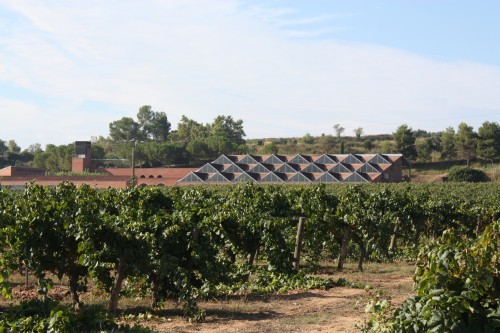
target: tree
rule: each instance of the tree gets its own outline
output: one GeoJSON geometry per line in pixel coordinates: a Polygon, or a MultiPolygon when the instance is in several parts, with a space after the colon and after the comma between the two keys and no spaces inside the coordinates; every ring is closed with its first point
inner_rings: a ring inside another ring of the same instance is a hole
{"type": "Polygon", "coordinates": [[[151,106],[145,105],[140,107],[137,116],[138,122],[142,135],[145,139],[162,142],[167,140],[170,131],[171,125],[168,121],[167,115],[163,112],[157,112],[152,110],[151,106]]]}
{"type": "Polygon", "coordinates": [[[3,155],[8,149],[9,148],[5,145],[5,141],[1,140],[0,141],[0,155],[3,155]]]}
{"type": "Polygon", "coordinates": [[[36,143],[34,144],[29,145],[27,149],[24,150],[28,152],[29,153],[35,155],[40,153],[43,152],[42,147],[41,149],[41,144],[37,143],[36,143]]]}
{"type": "Polygon", "coordinates": [[[144,138],[141,134],[139,123],[135,122],[131,117],[123,117],[119,120],[113,121],[109,126],[110,134],[109,132],[110,138],[114,141],[134,141],[132,140],[138,141],[144,138]]]}
{"type": "Polygon", "coordinates": [[[47,144],[44,152],[39,153],[34,156],[33,163],[35,167],[46,169],[46,170],[51,172],[66,171],[70,171],[71,169],[72,158],[74,153],[74,144],[56,146],[52,144],[47,144]]]}
{"type": "Polygon", "coordinates": [[[9,140],[7,144],[8,148],[8,151],[12,153],[20,153],[21,151],[21,147],[18,146],[15,140],[9,140]]]}
{"type": "Polygon", "coordinates": [[[424,138],[416,147],[417,151],[418,159],[425,162],[431,161],[431,154],[435,147],[434,148],[434,143],[432,138],[424,138]]]}
{"type": "Polygon", "coordinates": [[[307,133],[303,136],[302,141],[305,144],[313,144],[314,142],[314,137],[309,133],[307,133]]]}
{"type": "Polygon", "coordinates": [[[359,128],[355,128],[353,131],[358,139],[362,136],[364,131],[362,127],[357,127],[359,128]]]}
{"type": "Polygon", "coordinates": [[[265,144],[264,147],[261,152],[263,154],[277,154],[279,150],[279,147],[273,142],[269,142],[265,144]]]}
{"type": "Polygon", "coordinates": [[[209,131],[211,136],[220,136],[227,140],[234,146],[238,146],[245,143],[245,140],[242,138],[246,135],[243,129],[243,120],[234,120],[231,116],[227,116],[219,115],[214,120],[212,124],[209,124],[209,131]]]}
{"type": "Polygon", "coordinates": [[[207,125],[209,136],[205,139],[211,151],[217,155],[233,153],[243,153],[245,150],[245,140],[242,138],[246,135],[243,129],[243,120],[235,120],[230,116],[219,115],[214,119],[213,123],[207,125]]]}
{"type": "Polygon", "coordinates": [[[177,126],[177,130],[172,133],[171,139],[175,141],[179,141],[186,144],[192,141],[201,139],[203,140],[207,138],[209,134],[208,132],[208,128],[204,125],[186,117],[184,114],[177,126]]]}
{"type": "Polygon", "coordinates": [[[342,128],[340,124],[335,124],[333,127],[334,131],[335,129],[336,135],[339,139],[340,138],[345,129],[343,126],[342,128]]]}
{"type": "Polygon", "coordinates": [[[365,141],[364,141],[363,145],[364,147],[368,152],[372,150],[374,146],[373,142],[371,140],[367,140],[365,141]]]}
{"type": "Polygon", "coordinates": [[[140,145],[141,149],[143,152],[144,158],[147,162],[148,167],[158,167],[168,165],[185,163],[185,149],[180,143],[167,141],[159,143],[155,142],[145,142],[140,145]]]}
{"type": "Polygon", "coordinates": [[[455,131],[452,127],[448,127],[445,131],[441,133],[440,137],[441,149],[441,158],[445,160],[448,160],[453,158],[456,157],[455,137],[455,131]]]}
{"type": "Polygon", "coordinates": [[[325,153],[330,153],[334,151],[335,150],[336,142],[336,138],[331,135],[323,135],[325,136],[321,136],[318,140],[318,144],[320,149],[320,152],[325,153]]]}
{"type": "Polygon", "coordinates": [[[407,158],[410,159],[414,159],[417,155],[415,145],[416,138],[415,138],[413,130],[404,123],[403,125],[399,126],[395,133],[393,133],[393,137],[395,141],[397,150],[407,158]]]}
{"type": "Polygon", "coordinates": [[[469,165],[469,161],[471,157],[474,157],[475,153],[476,140],[475,135],[473,131],[473,127],[467,125],[464,121],[458,125],[458,130],[455,136],[455,145],[456,145],[459,158],[463,158],[467,159],[467,165],[469,165]]]}
{"type": "Polygon", "coordinates": [[[192,139],[186,146],[186,150],[189,154],[191,158],[192,159],[196,162],[199,162],[207,160],[210,153],[208,146],[208,145],[204,140],[200,139],[192,139]]]}
{"type": "Polygon", "coordinates": [[[477,147],[477,154],[481,157],[492,161],[499,157],[500,153],[500,127],[498,123],[494,122],[490,122],[486,121],[482,125],[478,130],[477,147]]]}

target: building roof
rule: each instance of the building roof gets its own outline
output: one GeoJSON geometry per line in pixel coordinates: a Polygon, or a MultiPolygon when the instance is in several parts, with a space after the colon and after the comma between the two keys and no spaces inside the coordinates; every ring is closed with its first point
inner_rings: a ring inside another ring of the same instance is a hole
{"type": "Polygon", "coordinates": [[[179,184],[200,183],[231,183],[245,181],[251,181],[259,183],[304,183],[317,182],[332,183],[347,182],[364,183],[385,181],[400,182],[402,177],[393,176],[403,174],[395,171],[391,177],[391,169],[400,168],[406,164],[406,159],[400,154],[334,154],[312,155],[298,154],[293,156],[273,155],[222,155],[212,162],[206,164],[197,170],[190,173],[178,181],[179,184]],[[198,176],[200,172],[206,173],[205,180],[198,176]]]}

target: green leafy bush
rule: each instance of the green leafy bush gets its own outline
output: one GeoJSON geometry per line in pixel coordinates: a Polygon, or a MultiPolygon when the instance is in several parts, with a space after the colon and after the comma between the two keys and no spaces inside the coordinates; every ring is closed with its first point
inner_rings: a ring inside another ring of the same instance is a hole
{"type": "Polygon", "coordinates": [[[500,329],[500,257],[499,250],[500,222],[497,221],[486,228],[483,234],[475,241],[471,242],[452,232],[445,232],[438,242],[423,249],[420,254],[420,260],[415,277],[417,295],[408,299],[396,312],[393,321],[393,331],[404,332],[496,332],[500,329]]]}
{"type": "Polygon", "coordinates": [[[488,177],[483,171],[475,169],[468,167],[461,167],[455,166],[450,169],[448,176],[448,181],[457,182],[483,182],[490,181],[488,177]]]}
{"type": "Polygon", "coordinates": [[[390,301],[377,297],[368,304],[367,309],[371,314],[369,320],[359,328],[364,332],[497,332],[500,328],[500,255],[499,250],[500,222],[497,221],[486,228],[483,234],[475,240],[471,241],[451,231],[447,231],[433,244],[424,248],[420,253],[415,277],[416,287],[416,295],[406,300],[394,313],[391,318],[390,311],[390,301]]]}
{"type": "Polygon", "coordinates": [[[64,306],[53,300],[47,297],[43,299],[33,299],[27,302],[23,302],[17,306],[10,308],[5,312],[0,314],[0,332],[56,332],[60,333],[69,332],[110,332],[114,331],[134,333],[145,333],[154,332],[147,328],[139,326],[120,325],[114,322],[107,314],[104,308],[97,306],[85,306],[81,308],[79,312],[74,312],[70,307],[64,306]]]}

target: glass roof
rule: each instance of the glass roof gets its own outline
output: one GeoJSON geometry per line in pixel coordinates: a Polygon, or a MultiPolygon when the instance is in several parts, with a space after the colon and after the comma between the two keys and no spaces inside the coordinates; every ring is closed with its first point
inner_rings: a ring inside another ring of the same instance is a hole
{"type": "Polygon", "coordinates": [[[226,182],[230,182],[230,181],[226,176],[221,173],[215,173],[213,176],[206,180],[206,182],[219,182],[217,183],[226,182]]]}
{"type": "Polygon", "coordinates": [[[344,164],[343,162],[336,164],[334,167],[329,170],[329,171],[339,173],[348,173],[352,172],[352,166],[344,164]]]}
{"type": "Polygon", "coordinates": [[[319,165],[315,163],[311,163],[305,167],[302,171],[304,172],[315,173],[320,173],[325,171],[326,169],[323,165],[319,165]]]}
{"type": "Polygon", "coordinates": [[[311,161],[307,159],[304,155],[298,154],[289,161],[289,163],[302,164],[309,164],[311,161]]]}
{"type": "Polygon", "coordinates": [[[376,164],[391,164],[391,162],[386,159],[383,155],[378,154],[376,155],[368,161],[368,162],[376,164]]]}
{"type": "Polygon", "coordinates": [[[298,171],[298,167],[295,165],[291,165],[288,163],[284,163],[276,170],[277,172],[288,173],[294,173],[298,171]]]}
{"type": "Polygon", "coordinates": [[[286,159],[282,156],[280,156],[272,154],[272,155],[267,158],[263,163],[274,164],[282,164],[286,162],[286,159]]]}
{"type": "Polygon", "coordinates": [[[336,164],[338,161],[338,159],[334,156],[326,154],[322,154],[316,161],[314,161],[315,163],[324,164],[336,164]]]}
{"type": "Polygon", "coordinates": [[[360,158],[355,155],[351,154],[349,154],[342,162],[346,164],[362,164],[365,162],[360,159],[360,158]]]}
{"type": "Polygon", "coordinates": [[[260,180],[260,182],[283,182],[284,180],[283,181],[284,176],[282,174],[278,174],[274,172],[272,172],[270,173],[260,180]]]}
{"type": "Polygon", "coordinates": [[[319,177],[315,180],[315,182],[334,183],[336,183],[340,181],[340,176],[338,176],[338,177],[333,174],[329,172],[325,172],[319,177]]]}
{"type": "Polygon", "coordinates": [[[311,182],[312,175],[307,175],[301,172],[299,172],[297,173],[288,179],[288,182],[297,182],[301,183],[306,182],[311,182]]]}
{"type": "Polygon", "coordinates": [[[370,182],[367,178],[367,177],[358,172],[354,172],[352,175],[343,180],[343,182],[352,183],[363,183],[370,182]]]}
{"type": "Polygon", "coordinates": [[[362,166],[362,167],[357,170],[357,172],[372,173],[380,173],[380,170],[374,165],[370,163],[367,163],[362,166]]]}

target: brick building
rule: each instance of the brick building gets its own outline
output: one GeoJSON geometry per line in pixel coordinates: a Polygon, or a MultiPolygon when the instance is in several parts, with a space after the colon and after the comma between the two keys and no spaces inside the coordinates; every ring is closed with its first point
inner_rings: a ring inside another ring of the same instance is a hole
{"type": "Polygon", "coordinates": [[[0,169],[0,186],[22,186],[34,180],[39,185],[54,186],[64,181],[70,181],[77,185],[86,184],[96,188],[105,188],[112,187],[123,188],[132,184],[135,177],[135,183],[139,186],[167,186],[212,183],[235,183],[243,181],[250,181],[258,183],[310,183],[314,182],[329,183],[362,183],[385,182],[400,182],[404,179],[402,169],[409,164],[401,154],[336,154],[308,155],[300,154],[292,156],[272,155],[222,155],[212,162],[206,164],[200,168],[97,168],[92,156],[91,142],[78,140],[75,144],[75,155],[72,159],[72,170],[75,175],[63,176],[57,176],[47,175],[44,169],[13,166],[0,169]],[[78,175],[89,171],[92,175],[78,175]]]}

